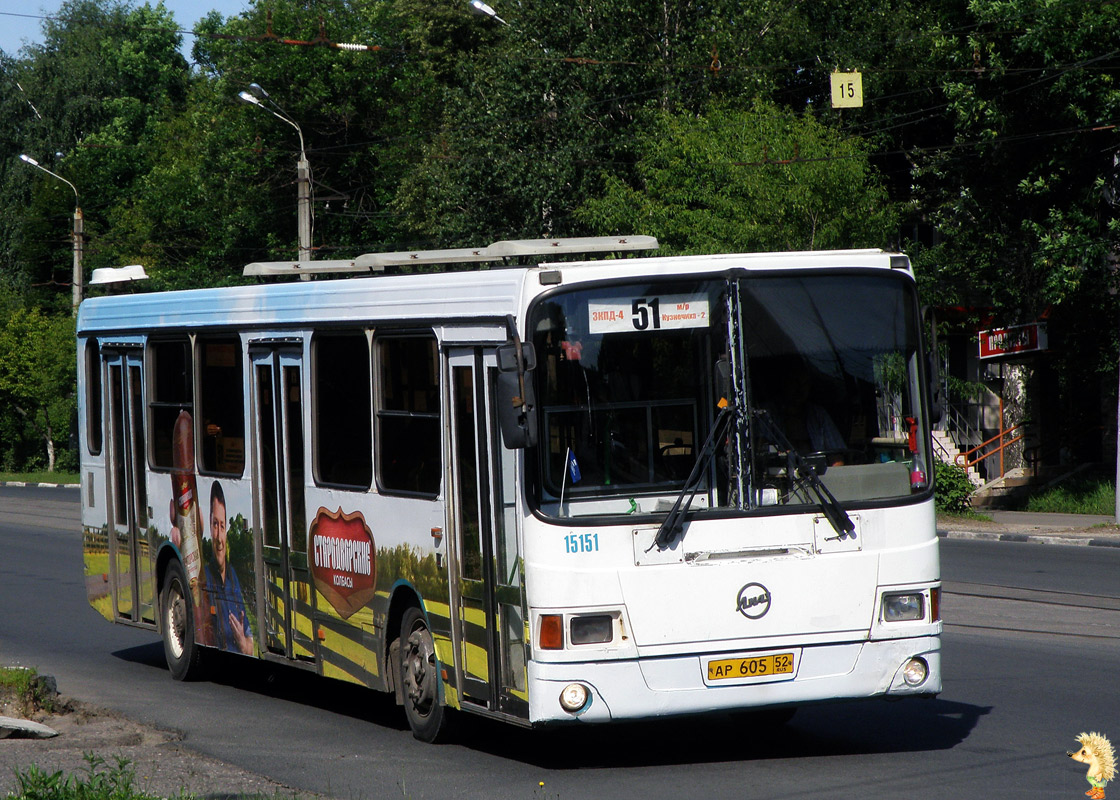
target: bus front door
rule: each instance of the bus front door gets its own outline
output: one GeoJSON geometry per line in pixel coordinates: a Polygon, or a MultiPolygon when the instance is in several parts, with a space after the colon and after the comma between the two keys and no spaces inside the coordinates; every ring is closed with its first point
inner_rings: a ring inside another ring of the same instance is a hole
{"type": "Polygon", "coordinates": [[[455,348],[449,352],[448,365],[451,411],[450,463],[452,467],[452,488],[448,519],[455,538],[456,576],[452,583],[459,694],[464,703],[505,715],[528,719],[525,631],[520,552],[517,538],[515,466],[514,452],[502,447],[494,410],[497,369],[493,348],[455,348]]]}
{"type": "Polygon", "coordinates": [[[285,342],[252,347],[254,417],[256,421],[254,472],[257,501],[257,530],[261,536],[264,567],[264,590],[258,613],[264,621],[265,643],[269,652],[289,658],[311,660],[315,659],[307,550],[307,529],[304,502],[304,424],[302,408],[302,356],[299,344],[285,342]]]}
{"type": "Polygon", "coordinates": [[[109,470],[110,566],[116,616],[123,621],[155,623],[155,581],[152,569],[150,545],[147,533],[149,524],[146,485],[146,458],[142,350],[102,351],[107,372],[109,451],[109,470]]]}

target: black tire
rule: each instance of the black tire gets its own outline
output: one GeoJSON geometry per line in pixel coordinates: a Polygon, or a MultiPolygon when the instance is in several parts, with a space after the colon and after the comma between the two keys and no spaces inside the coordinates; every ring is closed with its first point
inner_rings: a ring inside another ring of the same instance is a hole
{"type": "Polygon", "coordinates": [[[434,642],[424,614],[416,606],[405,610],[402,620],[400,639],[400,678],[403,690],[404,708],[409,725],[416,739],[430,743],[439,741],[447,736],[449,711],[442,703],[443,687],[435,654],[434,642]]]}
{"type": "Polygon", "coordinates": [[[180,561],[172,560],[167,565],[160,602],[161,628],[166,662],[172,677],[179,681],[195,680],[203,676],[203,649],[196,640],[194,605],[185,573],[180,561]]]}

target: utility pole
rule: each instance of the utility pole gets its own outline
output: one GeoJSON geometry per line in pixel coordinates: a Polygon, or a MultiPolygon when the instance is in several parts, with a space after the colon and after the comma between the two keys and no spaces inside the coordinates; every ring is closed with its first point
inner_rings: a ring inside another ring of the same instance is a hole
{"type": "Polygon", "coordinates": [[[312,257],[311,198],[310,175],[310,166],[305,154],[301,149],[300,158],[297,165],[298,201],[298,261],[310,261],[312,257]]]}
{"type": "Polygon", "coordinates": [[[73,217],[72,245],[73,251],[72,284],[72,313],[76,318],[79,306],[83,298],[84,281],[82,263],[82,259],[84,244],[84,223],[83,212],[76,204],[73,217]]]}

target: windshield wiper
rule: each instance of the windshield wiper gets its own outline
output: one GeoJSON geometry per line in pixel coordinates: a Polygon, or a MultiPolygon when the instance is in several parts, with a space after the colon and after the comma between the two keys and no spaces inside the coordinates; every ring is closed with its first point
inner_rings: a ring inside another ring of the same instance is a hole
{"type": "Polygon", "coordinates": [[[716,451],[718,444],[724,440],[735,416],[731,404],[727,404],[721,410],[716,418],[691,471],[666,518],[659,527],[650,549],[655,546],[661,549],[667,548],[682,530],[685,516],[716,451]]]}
{"type": "Polygon", "coordinates": [[[787,462],[787,474],[801,486],[807,485],[817,497],[819,508],[837,533],[837,539],[842,540],[850,536],[855,539],[855,525],[843,507],[826,487],[814,468],[794,447],[780,427],[774,421],[769,411],[765,409],[756,409],[753,414],[760,424],[764,437],[775,443],[785,451],[787,462]]]}

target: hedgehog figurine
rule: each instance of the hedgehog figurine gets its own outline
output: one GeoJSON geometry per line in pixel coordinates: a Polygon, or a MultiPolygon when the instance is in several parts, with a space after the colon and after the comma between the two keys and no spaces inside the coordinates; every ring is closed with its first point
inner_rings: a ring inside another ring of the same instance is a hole
{"type": "Polygon", "coordinates": [[[1077,739],[1082,748],[1076,752],[1066,752],[1069,757],[1079,762],[1090,765],[1086,776],[1091,788],[1086,794],[1092,800],[1105,800],[1104,786],[1115,776],[1115,752],[1109,740],[1099,733],[1080,733],[1077,739]]]}

